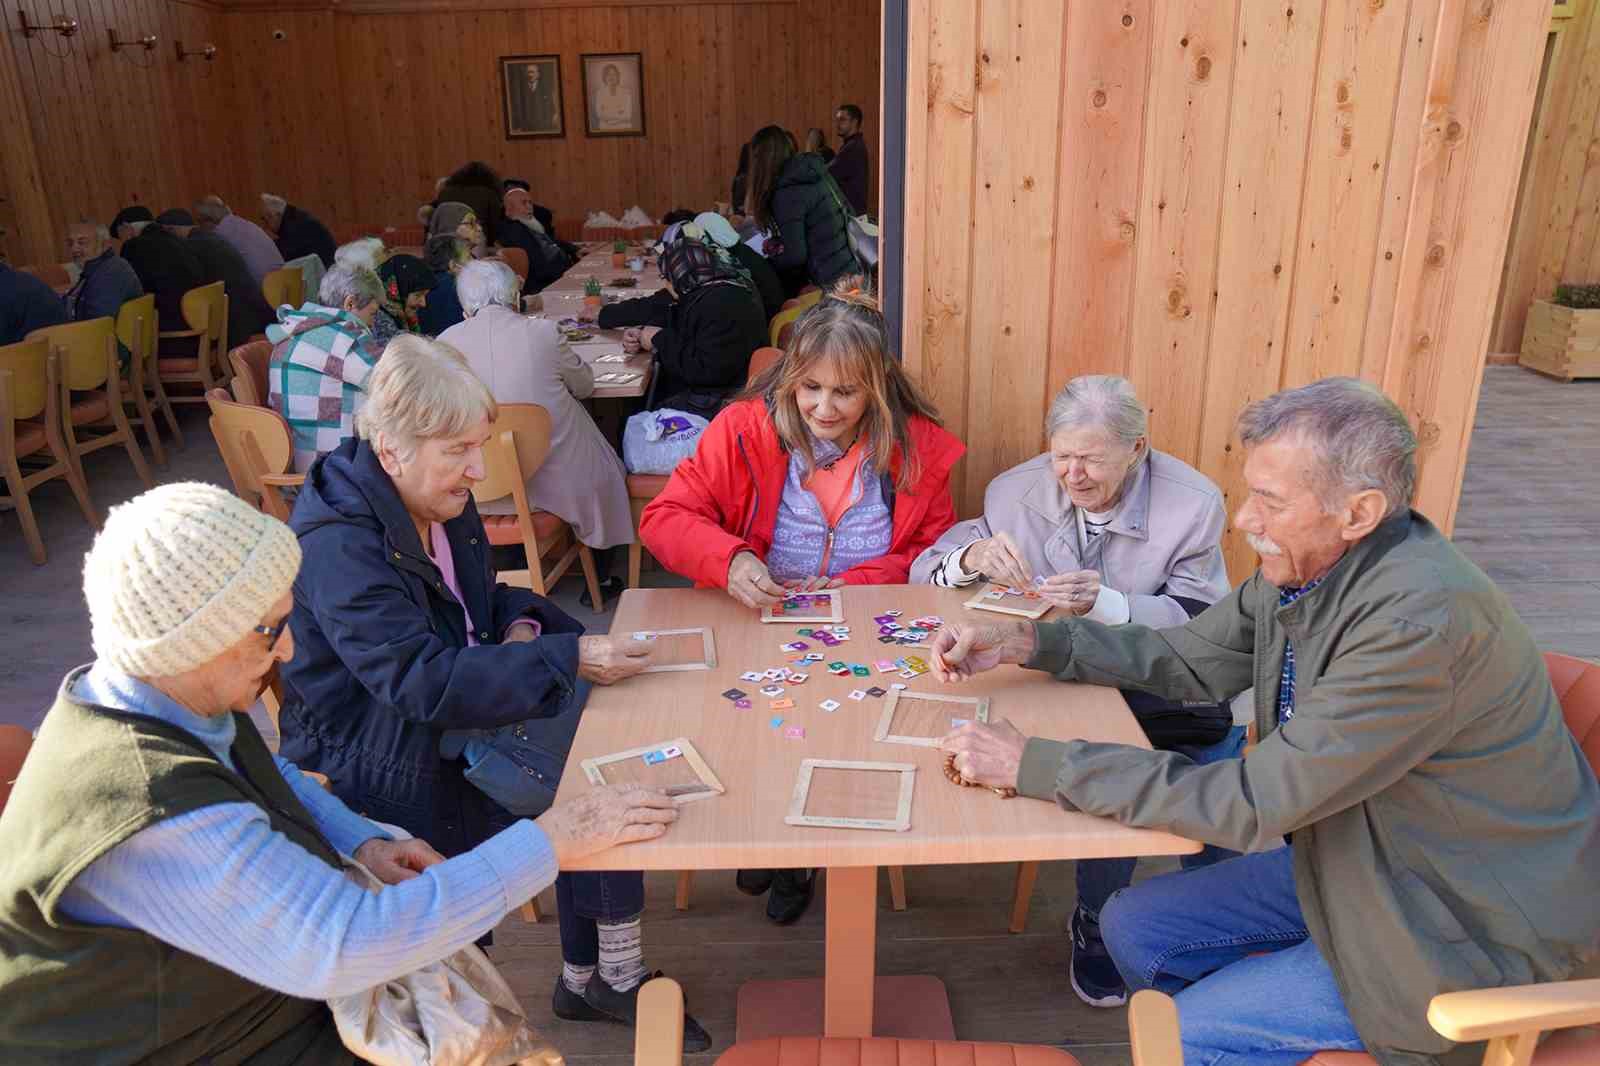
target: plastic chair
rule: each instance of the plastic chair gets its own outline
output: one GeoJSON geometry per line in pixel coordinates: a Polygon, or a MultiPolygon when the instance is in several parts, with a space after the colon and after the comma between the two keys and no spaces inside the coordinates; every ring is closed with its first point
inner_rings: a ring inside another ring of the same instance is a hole
{"type": "Polygon", "coordinates": [[[304,273],[297,267],[286,267],[266,273],[262,280],[262,291],[268,306],[274,310],[286,304],[298,308],[303,303],[304,287],[304,273]]]}
{"type": "Polygon", "coordinates": [[[793,306],[786,305],[778,314],[773,317],[769,325],[769,341],[772,346],[783,348],[788,335],[785,330],[792,330],[793,324],[805,310],[797,301],[791,301],[793,306]]]}
{"type": "Polygon", "coordinates": [[[21,726],[6,724],[0,726],[0,813],[4,810],[14,783],[18,776],[32,743],[32,735],[21,726]]]}
{"type": "Polygon", "coordinates": [[[117,338],[131,354],[128,379],[124,384],[124,404],[132,402],[139,416],[131,422],[143,427],[157,465],[167,466],[167,458],[157,430],[155,412],[160,411],[166,420],[175,444],[181,449],[185,444],[172,406],[161,383],[156,364],[157,316],[154,294],[148,294],[122,304],[116,320],[117,338]]]}
{"type": "Polygon", "coordinates": [[[525,571],[503,571],[497,575],[502,581],[546,595],[548,587],[566,574],[575,559],[580,561],[595,613],[603,609],[598,577],[591,549],[577,540],[569,524],[554,514],[530,508],[526,493],[526,480],[540,469],[548,457],[551,445],[551,417],[547,409],[535,404],[502,404],[484,451],[485,478],[473,487],[473,495],[479,506],[511,496],[515,507],[514,514],[482,516],[490,545],[521,545],[525,550],[528,567],[525,571]],[[547,571],[543,564],[544,557],[562,551],[561,557],[547,571]]]}
{"type": "MultiPolygon", "coordinates": [[[[1443,1036],[1458,1043],[1488,1041],[1483,1066],[1587,1066],[1600,1061],[1600,980],[1591,979],[1451,992],[1434,996],[1428,1008],[1428,1023],[1443,1036]],[[1556,1031],[1542,1043],[1538,1039],[1546,1031],[1556,1031]]],[[[1591,766],[1600,774],[1600,665],[1557,653],[1545,653],[1544,658],[1567,725],[1591,766]]],[[[1130,1035],[1136,1066],[1182,1066],[1179,1023],[1175,1003],[1163,993],[1143,989],[1130,1000],[1130,1035]]],[[[1376,1066],[1376,1060],[1364,1052],[1322,1051],[1304,1060],[1301,1066],[1376,1066]]]]}
{"type": "Polygon", "coordinates": [[[57,387],[62,439],[69,461],[83,479],[82,456],[121,443],[146,489],[155,487],[153,479],[126,417],[123,402],[127,387],[118,370],[115,323],[109,316],[96,319],[37,329],[27,339],[45,339],[55,354],[58,366],[57,387]],[[80,438],[79,430],[94,431],[80,438]]]}
{"type": "Polygon", "coordinates": [[[755,350],[752,354],[747,371],[746,386],[748,385],[773,365],[782,359],[785,353],[782,348],[767,346],[755,350]]]}
{"type": "Polygon", "coordinates": [[[168,392],[172,403],[204,403],[208,392],[225,384],[229,374],[218,365],[226,346],[228,301],[221,281],[188,290],[182,300],[182,312],[189,329],[178,331],[161,331],[158,335],[161,339],[194,338],[197,346],[195,356],[157,356],[158,375],[164,386],[199,386],[197,391],[168,392]]]}
{"type": "Polygon", "coordinates": [[[231,400],[223,389],[212,389],[206,397],[211,413],[210,427],[237,495],[262,511],[284,522],[288,521],[291,509],[281,490],[302,485],[305,475],[289,473],[293,460],[292,433],[283,417],[266,407],[249,405],[231,400]]]}
{"type": "Polygon", "coordinates": [[[270,387],[268,375],[273,346],[269,341],[252,341],[229,350],[228,358],[233,374],[231,389],[235,398],[239,403],[261,407],[269,407],[270,387]]]}
{"type": "Polygon", "coordinates": [[[56,360],[46,339],[37,339],[0,347],[0,474],[6,482],[7,495],[0,496],[0,502],[16,510],[34,564],[43,565],[47,557],[28,494],[36,486],[55,477],[65,477],[90,526],[98,528],[101,522],[93,507],[84,480],[70,460],[60,435],[58,390],[56,386],[56,360]],[[53,461],[24,475],[18,460],[47,450],[53,461]]]}

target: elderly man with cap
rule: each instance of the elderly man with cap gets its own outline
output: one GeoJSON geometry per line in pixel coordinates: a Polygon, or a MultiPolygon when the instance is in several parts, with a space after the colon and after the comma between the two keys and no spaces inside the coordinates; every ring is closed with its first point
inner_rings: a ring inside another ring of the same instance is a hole
{"type": "Polygon", "coordinates": [[[132,267],[109,245],[109,230],[86,219],[67,226],[66,249],[69,258],[78,268],[76,280],[65,296],[68,316],[76,322],[102,317],[116,317],[123,303],[144,295],[144,289],[132,267]]]}
{"type": "Polygon", "coordinates": [[[235,248],[243,258],[258,288],[266,274],[283,267],[285,261],[271,235],[255,223],[233,213],[227,204],[217,195],[207,195],[194,205],[193,214],[202,228],[215,234],[235,248]]]}
{"type": "MultiPolygon", "coordinates": [[[[182,331],[189,329],[182,312],[182,297],[190,290],[205,283],[205,271],[190,245],[156,221],[147,209],[139,206],[123,210],[113,221],[112,233],[123,239],[121,254],[137,274],[145,292],[155,295],[160,329],[164,331],[182,331]]],[[[193,339],[162,340],[161,349],[164,354],[194,357],[193,339]]]]}
{"type": "Polygon", "coordinates": [[[182,239],[201,265],[204,285],[221,280],[228,299],[228,344],[230,348],[246,343],[252,335],[261,334],[276,318],[274,311],[268,304],[259,281],[254,278],[246,262],[234,246],[214,233],[197,226],[190,212],[179,207],[161,212],[156,222],[182,239]]]}
{"type": "Polygon", "coordinates": [[[295,653],[288,619],[301,550],[291,530],[213,485],[181,483],[159,487],[114,510],[85,560],[85,582],[96,661],[69,673],[38,734],[0,821],[0,1003],[0,1041],[13,1061],[45,1064],[117,1061],[351,1063],[324,999],[364,991],[450,954],[491,930],[515,906],[552,884],[561,865],[614,844],[658,837],[676,817],[671,798],[636,786],[597,788],[532,820],[519,820],[471,850],[446,860],[420,839],[395,840],[269,750],[247,713],[274,667],[295,653]],[[340,855],[357,858],[389,887],[372,894],[343,876],[340,855]]]}

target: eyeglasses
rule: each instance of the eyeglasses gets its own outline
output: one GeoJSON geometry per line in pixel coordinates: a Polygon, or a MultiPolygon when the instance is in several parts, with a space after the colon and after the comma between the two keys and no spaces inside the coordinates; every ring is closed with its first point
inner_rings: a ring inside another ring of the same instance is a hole
{"type": "Polygon", "coordinates": [[[275,648],[281,634],[287,626],[290,618],[287,614],[277,625],[271,627],[260,625],[254,626],[252,632],[268,636],[268,652],[275,648]]]}

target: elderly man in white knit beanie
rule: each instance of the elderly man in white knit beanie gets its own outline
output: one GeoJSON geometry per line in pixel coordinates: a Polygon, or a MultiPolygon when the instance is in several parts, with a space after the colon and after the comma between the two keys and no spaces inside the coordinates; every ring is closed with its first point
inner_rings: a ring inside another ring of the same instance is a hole
{"type": "Polygon", "coordinates": [[[301,550],[291,530],[214,485],[183,483],[160,487],[114,509],[84,563],[96,661],[69,674],[42,726],[0,821],[0,1003],[0,1042],[19,1062],[272,1060],[351,1063],[324,1000],[377,986],[471,944],[518,905],[552,884],[561,865],[614,844],[658,837],[676,817],[671,798],[638,787],[600,787],[531,821],[521,820],[472,850],[446,861],[420,839],[394,840],[268,749],[247,714],[275,666],[294,655],[287,623],[301,550]],[[391,887],[373,895],[343,877],[340,854],[356,857],[391,887]]]}

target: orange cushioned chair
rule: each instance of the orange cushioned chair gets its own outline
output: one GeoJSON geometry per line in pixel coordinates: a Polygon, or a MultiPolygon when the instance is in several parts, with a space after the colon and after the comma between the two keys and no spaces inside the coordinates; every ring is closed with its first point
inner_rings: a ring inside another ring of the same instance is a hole
{"type": "Polygon", "coordinates": [[[210,427],[237,495],[262,511],[284,522],[288,522],[292,508],[284,493],[285,489],[297,489],[304,483],[304,475],[292,473],[293,443],[291,430],[283,417],[268,408],[231,401],[223,389],[214,389],[206,396],[211,410],[210,427]]]}
{"type": "Polygon", "coordinates": [[[230,350],[228,354],[229,363],[234,375],[230,387],[238,403],[268,408],[270,395],[268,374],[273,347],[269,341],[251,341],[230,350]]]}
{"type": "MultiPolygon", "coordinates": [[[[1458,1043],[1489,1041],[1483,1060],[1484,1066],[1594,1066],[1600,1062],[1600,980],[1590,979],[1511,987],[1470,990],[1435,995],[1429,1004],[1428,1021],[1438,1033],[1458,1043]],[[1552,1032],[1548,1039],[1538,1044],[1541,1033],[1552,1032]]],[[[1591,766],[1600,772],[1600,666],[1562,654],[1546,653],[1544,657],[1566,722],[1591,766]]],[[[1143,1066],[1182,1066],[1181,1056],[1170,1049],[1178,1048],[1178,1019],[1170,998],[1149,989],[1137,993],[1130,1004],[1130,1029],[1136,1062],[1143,1066]]],[[[1305,1060],[1302,1066],[1376,1066],[1376,1060],[1365,1052],[1322,1051],[1305,1060]]]]}
{"type": "Polygon", "coordinates": [[[204,403],[209,392],[226,384],[231,372],[221,364],[226,347],[228,311],[228,299],[221,281],[188,290],[182,298],[181,310],[189,329],[178,331],[160,331],[159,338],[194,338],[196,345],[195,355],[161,356],[157,361],[159,377],[172,403],[204,403]]]}
{"type": "Polygon", "coordinates": [[[495,250],[497,255],[521,280],[525,281],[529,272],[529,261],[527,252],[523,249],[514,247],[502,247],[495,250]]]}

